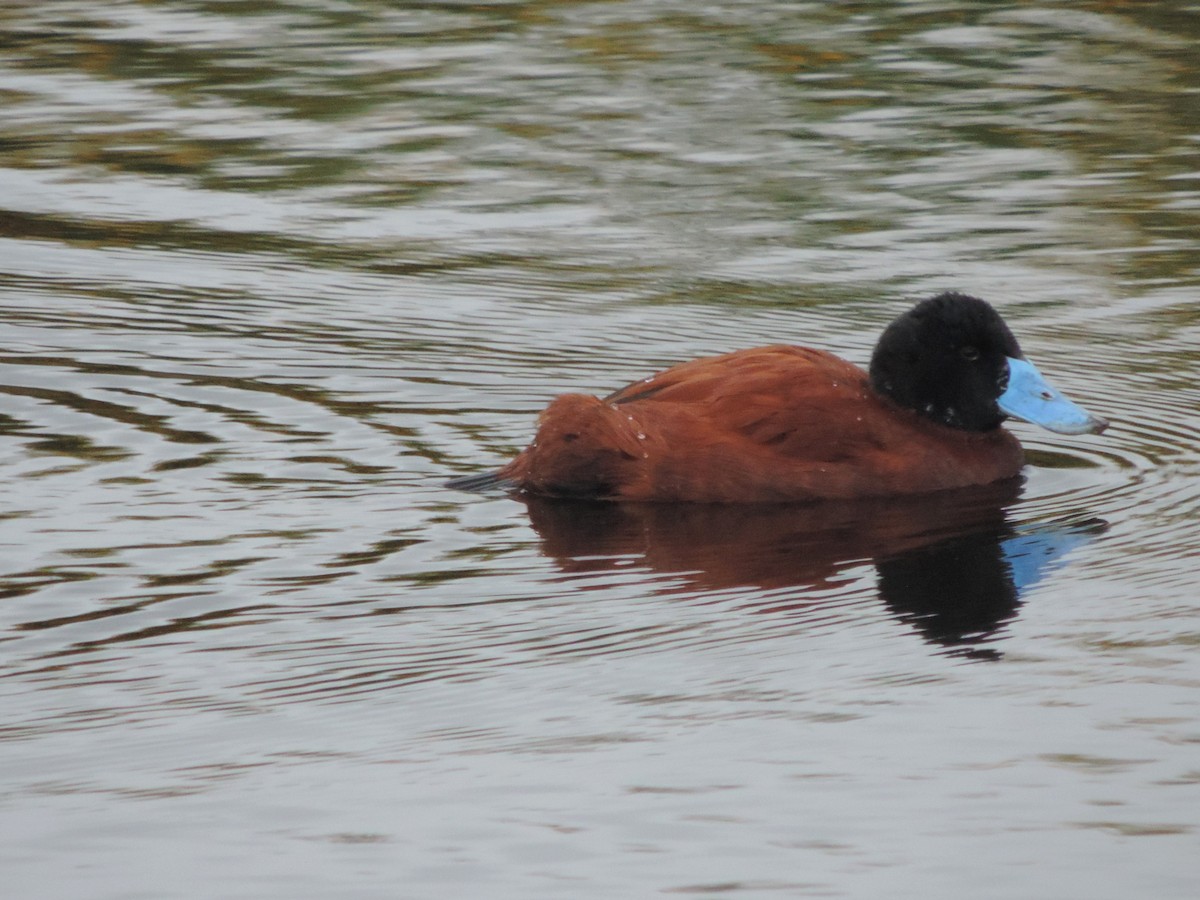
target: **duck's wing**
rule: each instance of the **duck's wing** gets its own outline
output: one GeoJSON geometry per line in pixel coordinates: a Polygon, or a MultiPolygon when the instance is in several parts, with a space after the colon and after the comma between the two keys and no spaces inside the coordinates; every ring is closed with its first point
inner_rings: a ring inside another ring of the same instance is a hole
{"type": "Polygon", "coordinates": [[[604,398],[604,402],[619,405],[648,401],[658,403],[705,404],[737,392],[756,391],[777,392],[795,385],[797,379],[806,382],[815,377],[819,380],[841,373],[862,375],[861,370],[831,354],[809,348],[786,345],[772,345],[693,360],[680,364],[622,388],[604,398]]]}
{"type": "MultiPolygon", "coordinates": [[[[772,346],[691,361],[632,384],[602,399],[573,393],[557,397],[541,414],[535,440],[514,460],[497,472],[460,480],[451,486],[468,488],[515,487],[537,494],[605,498],[622,497],[646,499],[676,495],[675,488],[658,486],[656,479],[675,482],[677,469],[683,471],[695,464],[712,465],[713,454],[704,455],[704,448],[720,447],[717,458],[732,462],[751,445],[777,443],[782,435],[806,430],[804,424],[784,415],[788,405],[799,401],[806,392],[842,380],[865,377],[861,371],[829,354],[797,347],[772,346]]],[[[702,491],[693,498],[691,487],[678,495],[686,499],[700,499],[702,491]]]]}
{"type": "Polygon", "coordinates": [[[685,363],[629,386],[607,397],[604,401],[629,414],[646,427],[642,430],[657,432],[661,426],[675,431],[686,426],[690,437],[709,443],[716,440],[741,441],[772,449],[773,453],[805,459],[844,457],[852,446],[871,441],[877,430],[870,419],[879,417],[879,399],[870,391],[867,374],[858,367],[829,353],[802,347],[779,345],[753,349],[685,363]]]}

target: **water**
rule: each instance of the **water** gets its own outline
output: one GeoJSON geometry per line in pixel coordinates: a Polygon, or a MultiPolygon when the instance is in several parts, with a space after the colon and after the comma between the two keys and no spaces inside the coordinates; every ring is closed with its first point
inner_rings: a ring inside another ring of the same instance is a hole
{"type": "Polygon", "coordinates": [[[1193,898],[1200,824],[1199,381],[1200,7],[1179,3],[337,3],[63,3],[0,10],[0,265],[3,565],[0,581],[0,864],[7,896],[27,898],[736,896],[1193,898]],[[982,294],[1001,308],[1031,358],[1067,393],[1115,423],[1104,436],[1060,437],[1017,425],[1031,462],[1019,491],[822,510],[655,510],[531,503],[445,491],[443,479],[499,463],[529,439],[536,411],[562,390],[605,392],[680,359],[774,341],[810,343],[864,362],[881,327],[915,299],[951,287],[982,294]]]}

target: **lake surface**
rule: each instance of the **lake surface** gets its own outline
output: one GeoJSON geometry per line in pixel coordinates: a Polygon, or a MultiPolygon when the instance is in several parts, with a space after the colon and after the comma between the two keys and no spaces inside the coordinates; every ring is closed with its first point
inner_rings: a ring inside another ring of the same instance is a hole
{"type": "Polygon", "coordinates": [[[1192,899],[1200,887],[1200,7],[1190,3],[792,2],[61,2],[0,8],[0,573],[0,877],[10,898],[842,897],[1192,899]],[[775,341],[818,345],[864,363],[883,325],[917,299],[951,287],[990,298],[1057,386],[1114,424],[1104,436],[1062,437],[1014,425],[1030,456],[1023,484],[947,497],[816,509],[688,509],[541,503],[448,491],[443,480],[499,464],[529,440],[537,411],[563,390],[604,393],[682,359],[775,341]]]}

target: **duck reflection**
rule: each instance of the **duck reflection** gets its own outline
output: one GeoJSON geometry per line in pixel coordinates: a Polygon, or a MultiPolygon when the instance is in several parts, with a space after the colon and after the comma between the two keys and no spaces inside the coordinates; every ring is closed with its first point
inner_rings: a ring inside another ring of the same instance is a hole
{"type": "Polygon", "coordinates": [[[1023,595],[1068,553],[1108,527],[1101,520],[1067,520],[1038,524],[1013,524],[1007,512],[1022,488],[1019,478],[986,487],[914,497],[790,506],[586,503],[525,497],[532,525],[541,539],[544,553],[566,572],[627,571],[634,565],[674,577],[660,586],[660,594],[751,587],[773,592],[786,588],[800,588],[757,608],[762,612],[782,612],[813,607],[832,591],[845,590],[850,571],[867,562],[876,568],[878,595],[895,618],[916,630],[925,640],[950,652],[975,658],[994,658],[997,654],[986,646],[1016,615],[1023,595]]]}

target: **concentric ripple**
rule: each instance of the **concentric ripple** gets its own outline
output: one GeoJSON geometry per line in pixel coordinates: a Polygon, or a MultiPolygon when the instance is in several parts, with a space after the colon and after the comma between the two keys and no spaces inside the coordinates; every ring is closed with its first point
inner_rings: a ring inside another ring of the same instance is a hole
{"type": "Polygon", "coordinates": [[[1071,383],[1075,394],[1111,420],[1111,427],[1100,436],[1066,440],[1022,426],[1018,429],[1030,460],[1028,486],[1018,514],[1036,519],[1083,512],[1121,523],[1104,539],[1109,551],[1095,562],[1101,567],[1127,567],[1130,553],[1143,555],[1146,560],[1163,560],[1160,572],[1142,574],[1155,584],[1189,584],[1190,572],[1177,564],[1179,541],[1195,531],[1194,512],[1200,504],[1200,367],[1190,348],[1200,344],[1200,327],[1188,321],[1167,339],[1159,338],[1152,357],[1141,347],[1117,340],[1114,326],[1126,328],[1126,334],[1137,334],[1151,319],[1141,314],[1105,320],[1095,337],[1110,333],[1111,352],[1094,354],[1089,362],[1072,361],[1071,383]]]}

